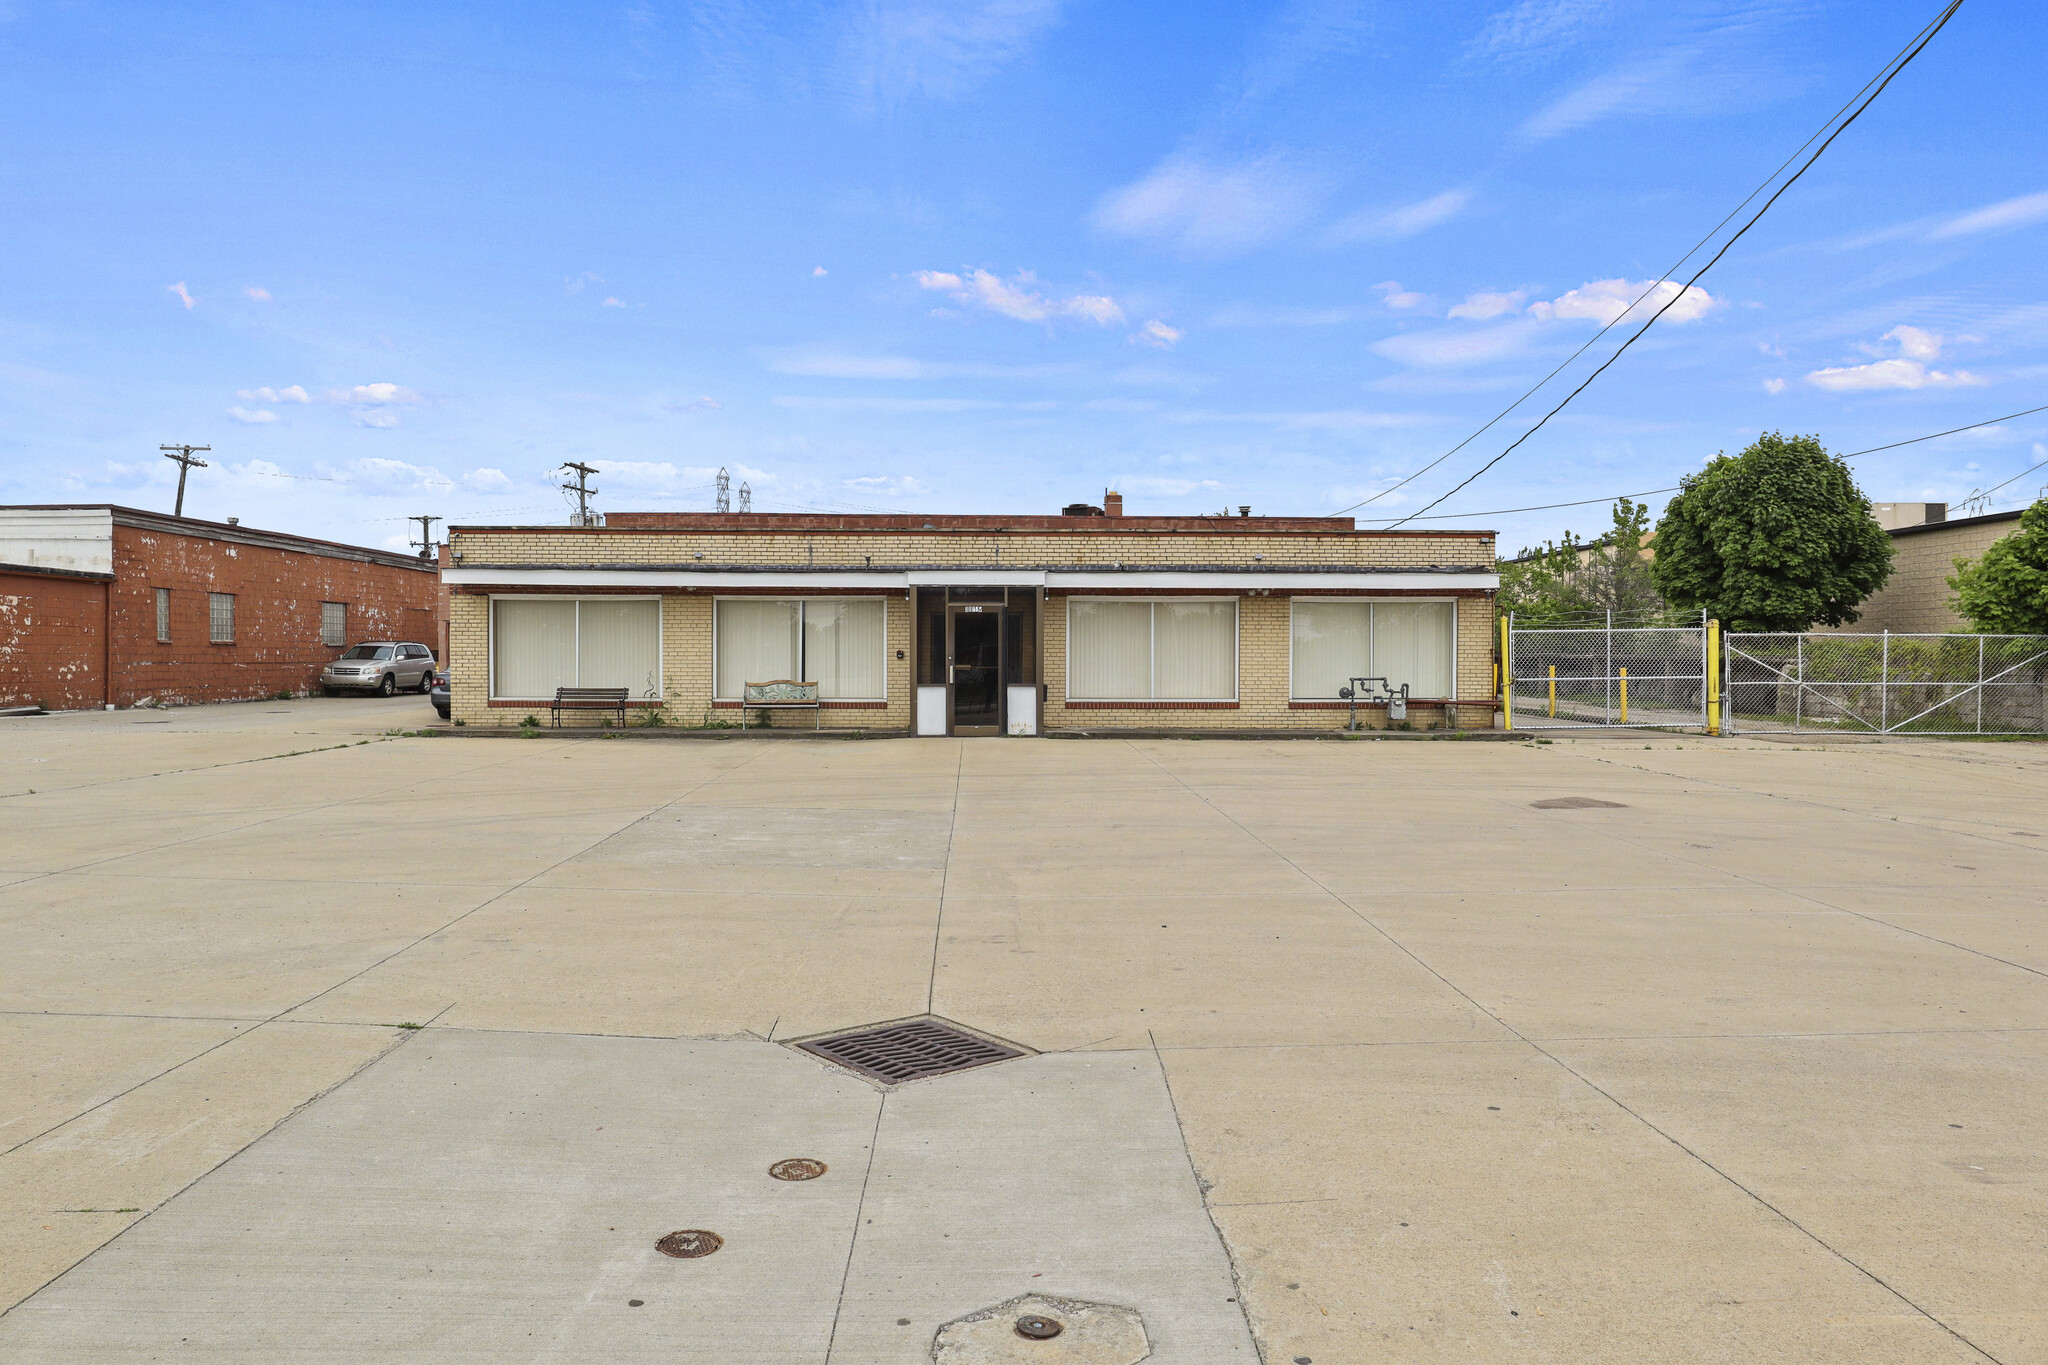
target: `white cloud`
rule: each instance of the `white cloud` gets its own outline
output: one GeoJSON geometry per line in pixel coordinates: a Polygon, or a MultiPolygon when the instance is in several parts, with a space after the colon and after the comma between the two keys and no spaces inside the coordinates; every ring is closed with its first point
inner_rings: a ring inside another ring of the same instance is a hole
{"type": "Polygon", "coordinates": [[[998,409],[1009,405],[992,400],[935,398],[925,399],[874,397],[819,397],[797,396],[777,396],[773,401],[777,407],[798,410],[859,410],[904,413],[952,413],[998,409]]]}
{"type": "Polygon", "coordinates": [[[485,467],[472,470],[462,478],[463,485],[475,491],[492,491],[508,488],[511,484],[511,480],[502,470],[485,467]]]}
{"type": "Polygon", "coordinates": [[[434,467],[417,465],[394,459],[376,457],[355,461],[353,467],[357,475],[355,482],[391,490],[453,487],[454,483],[434,467]]]}
{"type": "Polygon", "coordinates": [[[1683,323],[1697,320],[1722,303],[1698,286],[1685,287],[1681,298],[1681,286],[1674,281],[1634,282],[1619,278],[1589,282],[1551,301],[1540,301],[1529,306],[1528,314],[1540,319],[1588,319],[1608,324],[1631,312],[1637,321],[1646,321],[1670,300],[1677,299],[1661,317],[1664,322],[1683,323]]]}
{"type": "Polygon", "coordinates": [[[268,290],[257,286],[250,286],[245,288],[244,293],[249,299],[257,301],[269,301],[273,298],[268,290]]]}
{"type": "Polygon", "coordinates": [[[1776,395],[1783,393],[1787,385],[1783,378],[1773,378],[1763,381],[1763,387],[1766,393],[1776,395]]]}
{"type": "Polygon", "coordinates": [[[604,283],[604,277],[593,272],[584,271],[577,275],[566,278],[564,282],[565,293],[572,295],[581,293],[588,285],[604,283]]]}
{"type": "Polygon", "coordinates": [[[1883,339],[1898,342],[1901,355],[1910,359],[1930,361],[1938,358],[1944,338],[1938,334],[1908,325],[1901,325],[1885,333],[1883,339]]]}
{"type": "Polygon", "coordinates": [[[827,276],[828,272],[826,268],[821,265],[814,268],[811,275],[815,278],[822,278],[827,276]]]}
{"type": "Polygon", "coordinates": [[[1475,364],[1513,354],[1521,350],[1536,332],[1535,325],[1522,319],[1479,329],[1457,328],[1403,334],[1386,338],[1374,344],[1371,349],[1381,356],[1408,365],[1428,367],[1475,364]]]}
{"type": "Polygon", "coordinates": [[[864,476],[843,480],[843,486],[865,494],[903,497],[927,494],[931,490],[914,476],[864,476]]]}
{"type": "Polygon", "coordinates": [[[1414,236],[1460,214],[1472,199],[1472,192],[1464,189],[1451,189],[1413,204],[1389,210],[1364,211],[1347,217],[1334,227],[1331,235],[1339,240],[1379,239],[1398,240],[1414,236]]]}
{"type": "Polygon", "coordinates": [[[181,281],[173,285],[167,286],[167,290],[180,300],[184,308],[189,311],[194,307],[197,301],[189,291],[185,282],[181,281]]]}
{"type": "Polygon", "coordinates": [[[1127,496],[1161,498],[1179,498],[1199,492],[1220,492],[1226,487],[1222,482],[1211,479],[1194,480],[1147,476],[1130,476],[1119,478],[1117,488],[1127,496]]]}
{"type": "Polygon", "coordinates": [[[266,403],[292,403],[305,404],[311,401],[308,392],[301,385],[291,385],[282,388],[262,387],[236,391],[236,396],[246,401],[266,403]]]}
{"type": "Polygon", "coordinates": [[[1134,343],[1143,344],[1162,349],[1171,349],[1184,336],[1183,331],[1156,319],[1149,321],[1129,339],[1134,343]]]}
{"type": "Polygon", "coordinates": [[[381,409],[366,409],[357,412],[353,418],[356,425],[380,429],[395,428],[401,424],[401,419],[397,414],[381,409]]]}
{"type": "Polygon", "coordinates": [[[1583,38],[1611,7],[1611,0],[1525,0],[1493,15],[1473,46],[1477,50],[1493,57],[1520,58],[1549,56],[1583,38]]]}
{"type": "Polygon", "coordinates": [[[1476,292],[1468,295],[1464,301],[1447,310],[1450,317],[1484,321],[1516,311],[1527,296],[1526,289],[1504,292],[1476,292]]]}
{"type": "Polygon", "coordinates": [[[2014,198],[1957,216],[1934,228],[1927,236],[1934,241],[1990,232],[2012,230],[2048,219],[2048,191],[2014,198]]]}
{"type": "Polygon", "coordinates": [[[1168,158],[1145,177],[1102,198],[1091,217],[1096,229],[1115,236],[1160,239],[1194,255],[1227,255],[1247,250],[1291,230],[1311,209],[1317,194],[1276,155],[1223,166],[1210,165],[1182,153],[1168,158]]]}
{"type": "Polygon", "coordinates": [[[387,381],[354,386],[348,390],[331,391],[330,395],[335,401],[357,405],[417,404],[423,401],[421,395],[409,389],[387,381]]]}
{"type": "Polygon", "coordinates": [[[615,296],[607,296],[601,303],[602,307],[623,308],[628,306],[615,296]]]}
{"type": "Polygon", "coordinates": [[[1406,290],[1396,281],[1386,281],[1372,287],[1382,293],[1385,306],[1391,310],[1410,311],[1420,309],[1429,303],[1428,295],[1406,290]]]}
{"type": "Polygon", "coordinates": [[[227,409],[227,416],[240,423],[254,425],[273,423],[278,420],[276,413],[265,410],[253,410],[238,406],[227,409]]]}
{"type": "Polygon", "coordinates": [[[1929,370],[1921,361],[1901,358],[1878,361],[1859,366],[1823,368],[1808,374],[1805,380],[1817,387],[1835,392],[1977,386],[1986,382],[1960,369],[1951,373],[1929,370]]]}
{"type": "Polygon", "coordinates": [[[1678,107],[1699,97],[1694,81],[1687,78],[1683,57],[1673,55],[1627,65],[1586,82],[1526,120],[1519,131],[1526,141],[1536,142],[1559,136],[1616,114],[1662,111],[1678,107]]]}
{"type": "Polygon", "coordinates": [[[1039,36],[1059,19],[1061,0],[883,0],[850,8],[840,56],[846,82],[867,102],[893,106],[914,95],[944,99],[965,94],[1029,51],[1039,36]]]}
{"type": "Polygon", "coordinates": [[[1105,326],[1124,322],[1123,310],[1111,297],[1092,295],[1074,295],[1063,299],[1048,297],[1034,288],[1039,282],[1030,271],[1021,272],[1008,283],[987,270],[976,268],[961,274],[929,270],[915,272],[914,277],[923,290],[943,292],[957,302],[1021,321],[1043,322],[1062,317],[1077,317],[1105,326]]]}

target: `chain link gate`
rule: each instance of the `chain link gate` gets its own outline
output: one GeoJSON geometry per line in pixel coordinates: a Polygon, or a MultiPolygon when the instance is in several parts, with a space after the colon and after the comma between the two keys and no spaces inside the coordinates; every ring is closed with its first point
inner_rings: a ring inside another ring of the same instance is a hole
{"type": "Polygon", "coordinates": [[[1510,614],[1502,619],[1503,698],[1505,717],[1510,729],[1575,729],[1608,727],[1703,728],[1708,725],[1708,632],[1705,626],[1651,627],[1606,624],[1588,627],[1518,627],[1510,614]]]}
{"type": "Polygon", "coordinates": [[[2048,733],[2048,636],[1957,634],[1727,633],[1723,677],[1725,728],[1729,731],[1955,735],[2048,733]]]}

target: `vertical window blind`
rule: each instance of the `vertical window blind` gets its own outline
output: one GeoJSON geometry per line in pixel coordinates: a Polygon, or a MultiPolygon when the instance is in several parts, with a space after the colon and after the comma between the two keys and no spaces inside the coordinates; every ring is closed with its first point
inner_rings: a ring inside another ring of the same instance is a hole
{"type": "Polygon", "coordinates": [[[635,699],[657,699],[661,696],[660,652],[660,604],[657,600],[608,598],[571,600],[543,598],[502,598],[492,601],[492,695],[499,699],[548,700],[558,687],[626,687],[635,699]]]}
{"type": "Polygon", "coordinates": [[[886,602],[882,599],[722,599],[715,604],[715,698],[732,702],[743,699],[745,684],[784,680],[818,683],[821,700],[886,700],[886,602]]]}
{"type": "Polygon", "coordinates": [[[1446,602],[1383,601],[1375,602],[1298,598],[1292,601],[1292,698],[1302,700],[1333,700],[1352,677],[1386,677],[1395,688],[1406,682],[1411,698],[1454,698],[1455,603],[1446,602]]]}
{"type": "Polygon", "coordinates": [[[1236,602],[1169,599],[1146,601],[1069,598],[1068,603],[1068,697],[1073,700],[1232,700],[1236,699],[1236,602]]]}

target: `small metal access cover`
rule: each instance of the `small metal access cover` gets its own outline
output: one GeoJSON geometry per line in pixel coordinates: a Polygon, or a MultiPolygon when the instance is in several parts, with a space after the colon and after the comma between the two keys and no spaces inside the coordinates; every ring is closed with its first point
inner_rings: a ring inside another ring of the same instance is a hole
{"type": "Polygon", "coordinates": [[[826,1163],[814,1159],[795,1158],[778,1161],[769,1168],[768,1172],[773,1178],[783,1181],[805,1181],[817,1178],[825,1174],[828,1168],[826,1163]]]}
{"type": "Polygon", "coordinates": [[[698,1258],[712,1254],[722,1247],[723,1239],[716,1233],[705,1230],[678,1230],[663,1236],[656,1244],[657,1250],[669,1257],[681,1259],[698,1258]]]}
{"type": "Polygon", "coordinates": [[[798,1047],[866,1076],[890,1084],[943,1075],[1025,1055],[1026,1051],[987,1039],[928,1017],[797,1043],[798,1047]]]}
{"type": "Polygon", "coordinates": [[[1017,1319],[1014,1329],[1018,1336],[1036,1340],[1050,1339],[1059,1335],[1063,1329],[1063,1325],[1056,1319],[1040,1315],[1027,1315],[1017,1319]]]}
{"type": "Polygon", "coordinates": [[[1625,808],[1623,803],[1619,803],[1591,798],[1574,796],[1544,799],[1530,803],[1532,807],[1540,809],[1581,809],[1604,808],[1625,808]]]}

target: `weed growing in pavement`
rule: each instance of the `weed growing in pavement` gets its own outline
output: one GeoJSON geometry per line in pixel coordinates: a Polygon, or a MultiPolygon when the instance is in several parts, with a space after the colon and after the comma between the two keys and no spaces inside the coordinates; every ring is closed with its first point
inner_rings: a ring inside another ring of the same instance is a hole
{"type": "Polygon", "coordinates": [[[453,721],[453,725],[459,727],[466,726],[466,720],[458,718],[453,721]]]}
{"type": "Polygon", "coordinates": [[[423,1026],[416,1022],[402,1022],[397,1026],[404,1030],[420,1030],[423,1026]]]}
{"type": "Polygon", "coordinates": [[[293,699],[294,695],[290,690],[281,690],[273,696],[273,700],[284,701],[293,699]]]}
{"type": "Polygon", "coordinates": [[[522,727],[538,728],[540,723],[536,715],[529,714],[522,719],[520,723],[522,727]]]}

